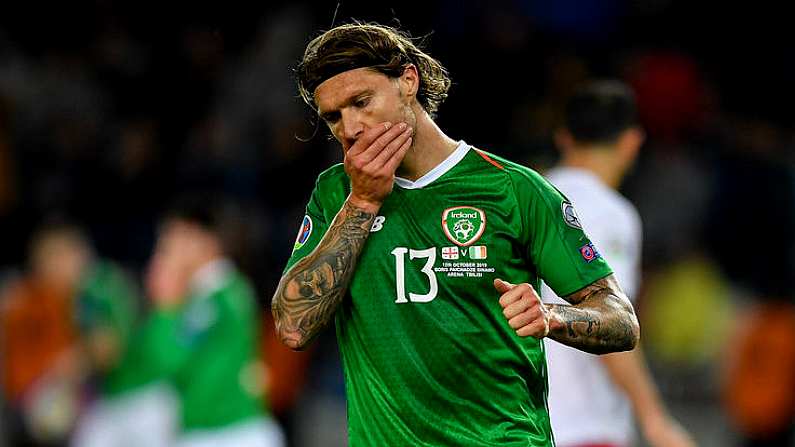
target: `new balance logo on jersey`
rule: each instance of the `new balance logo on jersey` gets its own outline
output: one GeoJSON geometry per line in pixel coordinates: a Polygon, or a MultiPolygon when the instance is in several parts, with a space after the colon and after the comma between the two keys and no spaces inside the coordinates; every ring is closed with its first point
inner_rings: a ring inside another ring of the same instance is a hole
{"type": "Polygon", "coordinates": [[[383,216],[376,216],[371,227],[370,232],[376,232],[382,229],[386,218],[383,216]]]}

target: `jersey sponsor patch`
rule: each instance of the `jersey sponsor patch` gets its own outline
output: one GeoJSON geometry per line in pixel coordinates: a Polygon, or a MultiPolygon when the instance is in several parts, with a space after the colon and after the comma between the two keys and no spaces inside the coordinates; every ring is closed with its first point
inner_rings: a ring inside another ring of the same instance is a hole
{"type": "Polygon", "coordinates": [[[312,232],[313,224],[311,217],[307,215],[305,215],[298,233],[294,246],[294,251],[300,248],[305,244],[312,232]]]}
{"type": "Polygon", "coordinates": [[[442,214],[442,228],[445,234],[450,241],[459,246],[464,247],[471,245],[480,238],[484,231],[486,226],[486,216],[484,211],[478,208],[467,206],[459,206],[445,209],[442,214]]]}
{"type": "Polygon", "coordinates": [[[573,228],[582,230],[582,227],[578,217],[572,204],[567,201],[563,201],[561,207],[564,220],[567,225],[573,228]]]}
{"type": "Polygon", "coordinates": [[[583,246],[579,249],[580,253],[585,261],[589,263],[601,256],[594,246],[590,241],[589,243],[583,246]]]}

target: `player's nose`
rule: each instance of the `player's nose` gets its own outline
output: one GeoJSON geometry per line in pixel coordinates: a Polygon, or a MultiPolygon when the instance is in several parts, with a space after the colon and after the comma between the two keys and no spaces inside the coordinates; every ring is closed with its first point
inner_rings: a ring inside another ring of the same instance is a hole
{"type": "Polygon", "coordinates": [[[341,118],[340,122],[341,126],[340,135],[350,146],[363,134],[366,128],[363,122],[359,117],[359,114],[348,110],[343,110],[341,113],[341,118]]]}

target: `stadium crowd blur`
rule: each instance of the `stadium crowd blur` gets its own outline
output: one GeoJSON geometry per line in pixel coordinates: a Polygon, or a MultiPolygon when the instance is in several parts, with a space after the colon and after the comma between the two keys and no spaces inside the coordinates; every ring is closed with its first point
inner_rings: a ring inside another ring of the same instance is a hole
{"type": "Polygon", "coordinates": [[[317,173],[341,159],[340,149],[297,96],[292,73],[307,41],[322,29],[351,17],[402,25],[416,36],[426,36],[426,48],[450,70],[454,85],[437,121],[453,137],[543,171],[557,160],[551,139],[567,95],[586,78],[618,77],[636,90],[641,120],[649,135],[639,163],[622,190],[638,208],[644,223],[643,288],[638,299],[643,341],[656,381],[675,415],[703,446],[791,445],[795,394],[795,330],[792,281],[795,275],[795,130],[791,105],[795,103],[795,42],[782,36],[787,16],[760,4],[721,5],[719,10],[679,0],[645,2],[591,0],[439,1],[383,6],[362,2],[277,1],[165,7],[155,2],[116,2],[100,0],[17,6],[17,12],[0,16],[0,348],[2,379],[0,445],[62,445],[91,395],[81,384],[76,397],[59,402],[60,394],[30,399],[35,382],[55,371],[82,367],[62,360],[81,333],[73,298],[75,268],[85,254],[78,236],[56,243],[31,239],[41,227],[69,221],[83,229],[94,254],[124,268],[132,279],[140,279],[153,249],[159,217],[172,198],[184,192],[221,194],[225,198],[226,240],[237,265],[255,281],[263,319],[262,351],[267,362],[268,401],[293,446],[343,445],[346,437],[344,387],[332,331],[307,352],[296,355],[279,346],[269,329],[269,301],[287,258],[317,173]]]}

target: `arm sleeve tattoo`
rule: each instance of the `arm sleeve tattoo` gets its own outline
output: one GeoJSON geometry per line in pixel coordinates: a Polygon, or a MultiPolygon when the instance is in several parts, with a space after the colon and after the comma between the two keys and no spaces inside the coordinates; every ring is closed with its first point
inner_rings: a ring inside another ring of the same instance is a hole
{"type": "Polygon", "coordinates": [[[282,277],[272,301],[272,310],[278,335],[281,341],[292,349],[303,349],[328,324],[345,295],[354,272],[358,258],[368,236],[375,214],[365,212],[346,201],[315,250],[296,264],[282,277]]]}
{"type": "Polygon", "coordinates": [[[599,354],[633,349],[639,338],[639,325],[631,304],[619,287],[612,274],[564,298],[572,305],[547,304],[553,315],[551,322],[549,337],[559,342],[590,353],[599,354]]]}

